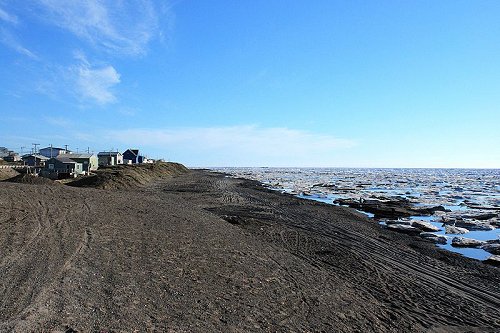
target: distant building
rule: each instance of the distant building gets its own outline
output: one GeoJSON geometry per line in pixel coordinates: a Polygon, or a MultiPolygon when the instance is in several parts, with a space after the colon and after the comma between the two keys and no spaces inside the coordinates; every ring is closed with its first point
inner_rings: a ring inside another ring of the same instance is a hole
{"type": "Polygon", "coordinates": [[[98,159],[96,155],[95,154],[83,153],[73,153],[69,154],[60,154],[56,157],[59,159],[65,159],[67,158],[72,160],[78,163],[82,163],[83,171],[87,173],[94,171],[98,169],[98,159]]]}
{"type": "Polygon", "coordinates": [[[44,167],[45,165],[45,163],[49,158],[39,154],[28,154],[30,155],[26,155],[22,156],[22,160],[24,161],[25,165],[30,166],[44,167]]]}
{"type": "Polygon", "coordinates": [[[8,149],[5,147],[0,147],[0,158],[3,158],[9,155],[9,149],[8,149]]]}
{"type": "Polygon", "coordinates": [[[69,154],[72,152],[71,151],[64,148],[52,147],[45,147],[47,148],[42,148],[39,150],[39,154],[49,158],[56,157],[60,155],[61,154],[69,154]]]}
{"type": "Polygon", "coordinates": [[[97,154],[98,160],[98,165],[101,166],[106,166],[110,165],[110,166],[114,165],[123,164],[123,155],[119,152],[100,152],[97,154]]]}
{"type": "Polygon", "coordinates": [[[125,164],[132,164],[143,163],[147,163],[147,159],[146,157],[139,154],[139,150],[137,149],[127,149],[123,154],[124,165],[125,164]]]}
{"type": "Polygon", "coordinates": [[[84,174],[83,164],[75,161],[66,156],[59,156],[56,158],[50,158],[45,162],[45,166],[41,173],[42,176],[54,179],[60,179],[74,177],[84,174]]]}
{"type": "Polygon", "coordinates": [[[17,162],[21,161],[21,158],[19,154],[12,151],[9,151],[7,156],[4,156],[3,159],[4,161],[9,162],[17,162]]]}

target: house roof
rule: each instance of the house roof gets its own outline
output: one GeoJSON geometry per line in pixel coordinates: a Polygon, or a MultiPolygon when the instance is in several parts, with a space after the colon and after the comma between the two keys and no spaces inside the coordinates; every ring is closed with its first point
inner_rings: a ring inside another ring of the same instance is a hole
{"type": "Polygon", "coordinates": [[[101,156],[114,156],[123,155],[119,152],[115,152],[111,151],[112,152],[100,152],[96,155],[101,156]]]}
{"type": "Polygon", "coordinates": [[[124,154],[128,151],[129,151],[136,156],[138,156],[139,152],[139,149],[126,149],[128,150],[124,152],[124,154]]]}
{"type": "Polygon", "coordinates": [[[49,149],[56,150],[66,150],[65,148],[53,147],[46,147],[44,148],[39,149],[42,150],[51,150],[49,149]]]}
{"type": "Polygon", "coordinates": [[[69,154],[61,154],[57,157],[67,157],[71,159],[88,159],[92,157],[93,155],[94,154],[83,153],[79,154],[81,153],[74,154],[76,153],[73,153],[69,154]]]}
{"type": "Polygon", "coordinates": [[[30,154],[22,156],[22,159],[26,159],[32,157],[42,160],[48,160],[49,158],[45,156],[38,154],[30,154]]]}
{"type": "Polygon", "coordinates": [[[52,158],[53,159],[58,160],[59,162],[73,164],[79,163],[75,161],[68,157],[69,154],[64,154],[66,155],[60,155],[56,157],[52,158]]]}

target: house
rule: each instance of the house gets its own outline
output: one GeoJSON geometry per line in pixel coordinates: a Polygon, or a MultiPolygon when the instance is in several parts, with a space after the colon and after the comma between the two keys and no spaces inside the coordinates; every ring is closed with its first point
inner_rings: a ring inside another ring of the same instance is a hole
{"type": "Polygon", "coordinates": [[[84,173],[83,168],[83,164],[75,161],[65,156],[59,156],[48,159],[45,163],[45,167],[40,174],[44,177],[55,179],[59,179],[66,178],[75,177],[84,173]]]}
{"type": "Polygon", "coordinates": [[[30,154],[28,155],[24,155],[22,158],[22,159],[27,166],[33,166],[42,167],[46,164],[45,163],[49,158],[39,154],[30,154]]]}
{"type": "Polygon", "coordinates": [[[52,147],[45,147],[47,148],[42,148],[39,150],[39,154],[49,158],[56,157],[61,154],[68,154],[72,152],[64,148],[52,147]]]}
{"type": "Polygon", "coordinates": [[[123,164],[123,156],[122,154],[118,152],[114,152],[110,151],[111,152],[100,152],[97,154],[98,160],[98,164],[99,166],[103,166],[114,165],[123,164]]]}
{"type": "Polygon", "coordinates": [[[7,156],[3,157],[3,160],[7,162],[16,162],[21,161],[21,158],[19,154],[12,151],[9,151],[7,156]]]}
{"type": "Polygon", "coordinates": [[[83,172],[88,173],[97,170],[98,166],[98,159],[96,155],[95,154],[83,153],[73,153],[69,154],[60,154],[56,157],[59,159],[69,159],[82,164],[83,172]]]}
{"type": "Polygon", "coordinates": [[[139,155],[139,150],[137,149],[127,149],[123,154],[123,156],[124,164],[128,164],[147,163],[147,159],[145,156],[139,155]],[[130,161],[132,162],[127,162],[130,161]]]}

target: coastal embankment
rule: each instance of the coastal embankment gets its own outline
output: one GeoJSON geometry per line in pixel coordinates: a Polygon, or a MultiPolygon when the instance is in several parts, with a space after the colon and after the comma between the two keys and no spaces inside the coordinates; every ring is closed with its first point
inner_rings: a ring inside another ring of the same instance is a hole
{"type": "Polygon", "coordinates": [[[230,178],[222,174],[198,170],[189,170],[180,165],[168,163],[149,167],[123,167],[105,170],[96,176],[77,181],[70,186],[53,186],[25,181],[0,183],[0,331],[13,332],[120,332],[143,331],[204,332],[216,331],[239,332],[264,331],[285,332],[498,332],[500,328],[500,269],[435,247],[432,242],[404,234],[386,232],[375,222],[350,208],[328,205],[269,190],[254,181],[230,178]]]}

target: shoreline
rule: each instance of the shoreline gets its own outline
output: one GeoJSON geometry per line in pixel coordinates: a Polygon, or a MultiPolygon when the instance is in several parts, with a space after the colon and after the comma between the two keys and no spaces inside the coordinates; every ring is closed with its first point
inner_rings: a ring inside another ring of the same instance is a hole
{"type": "Polygon", "coordinates": [[[463,185],[463,176],[471,177],[470,173],[477,170],[463,170],[458,173],[453,169],[449,169],[438,179],[433,179],[434,173],[416,174],[401,172],[408,169],[388,169],[382,172],[378,169],[367,169],[368,175],[360,174],[359,169],[353,169],[311,168],[307,169],[295,168],[221,168],[214,171],[224,172],[232,177],[244,177],[262,182],[263,186],[282,193],[289,193],[301,198],[342,206],[350,207],[376,220],[383,228],[387,229],[387,224],[397,224],[398,229],[393,228],[387,232],[406,232],[418,237],[417,231],[426,232],[422,236],[435,240],[437,246],[462,255],[466,257],[497,264],[495,255],[499,254],[497,249],[482,250],[483,245],[500,243],[500,215],[498,189],[492,188],[492,174],[477,174],[486,177],[485,193],[477,197],[478,185],[476,181],[468,187],[463,185]],[[474,240],[479,245],[466,247],[452,246],[453,241],[463,237],[474,240]],[[479,203],[471,204],[473,199],[486,200],[481,208],[479,203]],[[387,182],[388,175],[398,177],[387,182]],[[357,176],[352,180],[345,180],[351,176],[357,176]],[[484,207],[489,203],[496,207],[484,207]],[[415,222],[416,228],[408,228],[415,222]],[[448,228],[455,225],[462,228],[448,228]],[[389,215],[376,216],[380,213],[389,215]],[[476,221],[473,216],[479,216],[476,221]],[[429,183],[438,180],[435,184],[429,183]],[[487,214],[489,219],[484,219],[487,214]]]}
{"type": "Polygon", "coordinates": [[[500,269],[434,247],[432,243],[401,234],[383,232],[376,223],[350,209],[301,199],[269,190],[256,181],[231,178],[207,171],[191,171],[130,190],[107,190],[58,186],[0,183],[2,248],[0,276],[5,283],[1,290],[0,327],[2,331],[68,330],[89,331],[171,330],[176,331],[260,331],[419,332],[423,331],[492,332],[500,328],[500,269]]]}

